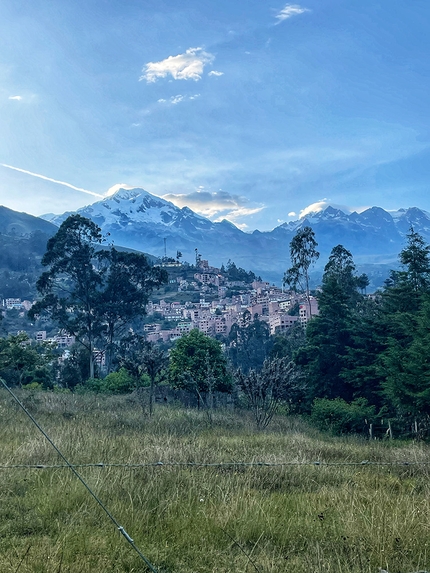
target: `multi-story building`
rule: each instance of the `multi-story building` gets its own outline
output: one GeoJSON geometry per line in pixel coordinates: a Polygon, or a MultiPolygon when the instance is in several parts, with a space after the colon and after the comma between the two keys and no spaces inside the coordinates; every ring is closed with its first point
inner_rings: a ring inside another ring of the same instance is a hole
{"type": "Polygon", "coordinates": [[[269,316],[269,320],[270,332],[272,335],[281,333],[285,332],[295,325],[300,320],[298,316],[292,316],[285,313],[278,313],[269,316]]]}
{"type": "Polygon", "coordinates": [[[310,299],[310,303],[306,301],[299,304],[299,316],[301,324],[305,326],[311,318],[319,314],[318,303],[316,298],[312,297],[310,299]]]}
{"type": "Polygon", "coordinates": [[[20,298],[8,298],[3,301],[3,306],[5,306],[7,310],[18,309],[20,310],[22,307],[22,303],[20,298]]]}

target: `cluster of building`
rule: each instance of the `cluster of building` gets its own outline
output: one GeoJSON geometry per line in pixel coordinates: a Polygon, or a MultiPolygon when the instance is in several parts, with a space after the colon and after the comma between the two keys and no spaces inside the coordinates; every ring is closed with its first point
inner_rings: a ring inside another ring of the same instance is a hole
{"type": "Polygon", "coordinates": [[[17,310],[23,313],[28,311],[31,307],[33,303],[31,301],[25,300],[22,301],[20,298],[7,298],[2,300],[2,304],[1,306],[3,311],[12,310],[17,310]]]}
{"type": "Polygon", "coordinates": [[[256,315],[269,325],[271,334],[282,333],[298,323],[305,325],[311,317],[318,314],[317,300],[313,297],[307,298],[290,291],[286,291],[263,281],[255,281],[250,285],[240,281],[227,281],[219,269],[209,266],[207,261],[200,261],[199,272],[194,274],[194,281],[177,280],[179,291],[192,287],[200,291],[200,301],[196,303],[167,302],[163,300],[157,303],[149,302],[147,309],[148,316],[161,316],[164,321],[175,322],[175,327],[163,328],[163,324],[159,320],[144,325],[144,330],[147,340],[154,342],[161,341],[165,342],[174,341],[195,328],[209,336],[223,335],[227,336],[235,323],[240,323],[245,312],[249,312],[252,318],[256,315]],[[209,286],[212,294],[217,288],[217,296],[210,302],[204,300],[209,286]],[[297,314],[290,314],[291,309],[298,304],[299,310],[297,314]],[[232,289],[239,293],[229,297],[225,295],[232,289]]]}
{"type": "MultiPolygon", "coordinates": [[[[179,292],[186,290],[195,290],[200,292],[200,302],[167,302],[163,300],[155,302],[150,301],[147,306],[147,314],[154,317],[153,321],[144,325],[144,334],[149,342],[171,342],[196,329],[209,336],[228,336],[234,324],[241,322],[246,312],[252,317],[256,315],[268,324],[271,334],[283,333],[298,323],[305,326],[310,318],[318,314],[317,300],[312,297],[308,298],[290,291],[285,291],[267,282],[256,280],[251,284],[240,281],[228,281],[218,268],[210,267],[207,260],[199,260],[199,266],[192,280],[181,278],[174,279],[179,292]],[[298,313],[290,313],[291,309],[298,306],[298,313]],[[210,298],[210,302],[205,299],[210,298]],[[168,323],[168,328],[164,327],[168,323]]],[[[37,342],[49,342],[57,348],[68,349],[75,341],[74,337],[63,333],[48,339],[45,330],[39,330],[35,336],[37,342]]],[[[3,299],[3,307],[4,311],[17,309],[23,313],[31,308],[32,303],[15,298],[3,299]]]]}

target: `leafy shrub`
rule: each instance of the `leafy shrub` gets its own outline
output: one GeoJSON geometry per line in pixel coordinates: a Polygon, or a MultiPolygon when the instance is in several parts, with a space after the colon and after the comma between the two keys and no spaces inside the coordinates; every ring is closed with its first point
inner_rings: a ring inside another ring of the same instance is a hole
{"type": "Polygon", "coordinates": [[[129,374],[125,368],[122,368],[116,372],[112,372],[103,379],[89,379],[85,385],[86,389],[95,392],[113,394],[122,394],[129,393],[138,387],[149,385],[149,379],[145,374],[138,380],[129,374]]]}
{"type": "Polygon", "coordinates": [[[349,403],[340,398],[332,400],[323,398],[314,400],[311,413],[311,420],[320,430],[328,430],[336,434],[351,433],[364,433],[367,429],[367,425],[375,420],[375,407],[369,404],[365,398],[359,398],[349,403]]]}
{"type": "Polygon", "coordinates": [[[34,381],[28,384],[24,385],[23,384],[23,388],[27,390],[42,390],[43,388],[42,384],[41,384],[38,382],[34,381]]]}

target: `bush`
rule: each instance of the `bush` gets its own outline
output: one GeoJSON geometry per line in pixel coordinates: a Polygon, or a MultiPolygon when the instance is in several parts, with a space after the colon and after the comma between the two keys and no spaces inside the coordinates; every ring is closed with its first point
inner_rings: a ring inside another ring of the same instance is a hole
{"type": "Polygon", "coordinates": [[[314,400],[311,413],[311,420],[319,429],[327,431],[328,430],[336,434],[351,433],[363,433],[367,431],[368,424],[373,422],[375,418],[375,407],[368,404],[366,398],[359,398],[349,403],[340,398],[332,400],[323,398],[319,399],[314,400]]]}
{"type": "Polygon", "coordinates": [[[121,369],[108,375],[103,379],[89,379],[85,385],[86,389],[97,393],[118,394],[124,394],[129,393],[138,387],[149,385],[149,379],[145,374],[138,380],[130,375],[125,368],[121,368],[121,369]]]}

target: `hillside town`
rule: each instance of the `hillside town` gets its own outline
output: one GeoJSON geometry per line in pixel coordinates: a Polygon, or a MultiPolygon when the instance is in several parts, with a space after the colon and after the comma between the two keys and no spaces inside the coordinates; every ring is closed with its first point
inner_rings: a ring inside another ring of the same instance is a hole
{"type": "Polygon", "coordinates": [[[194,280],[190,283],[178,278],[178,291],[191,287],[196,289],[200,294],[200,302],[167,302],[162,299],[158,303],[150,302],[147,311],[149,316],[160,315],[166,320],[177,323],[174,328],[163,329],[159,321],[144,325],[147,340],[152,342],[163,341],[173,341],[195,328],[209,336],[223,335],[227,337],[234,323],[240,322],[245,312],[253,317],[256,315],[269,325],[271,335],[284,332],[299,322],[305,327],[310,317],[318,314],[317,298],[311,297],[308,302],[305,296],[291,291],[286,291],[265,281],[255,280],[249,284],[243,281],[228,281],[221,273],[220,269],[210,266],[207,260],[201,260],[199,269],[194,275],[194,280]],[[213,290],[208,285],[216,286],[216,297],[210,302],[206,300],[206,295],[213,290]],[[230,289],[240,290],[240,293],[227,296],[230,289]],[[298,313],[292,312],[295,307],[298,313]]]}
{"type": "MultiPolygon", "coordinates": [[[[170,271],[169,278],[170,297],[156,299],[155,295],[147,304],[147,316],[142,330],[147,342],[173,343],[194,328],[211,337],[227,337],[233,325],[239,323],[246,313],[267,323],[272,335],[283,333],[298,323],[305,327],[311,317],[319,314],[317,299],[283,289],[257,278],[251,282],[243,280],[228,280],[223,269],[210,266],[209,261],[198,258],[190,274],[189,265],[176,262],[161,262],[170,271]],[[198,296],[198,302],[174,300],[176,293],[192,293],[194,301],[198,296]],[[186,273],[180,272],[186,268],[186,273]]],[[[34,326],[40,328],[26,333],[37,342],[50,343],[54,347],[64,350],[64,357],[67,357],[69,347],[75,343],[75,338],[62,330],[48,337],[44,324],[46,318],[40,317],[34,326]]],[[[35,302],[12,297],[2,300],[1,311],[6,318],[9,312],[17,313],[22,319],[35,302]]],[[[97,351],[97,361],[102,367],[104,362],[103,352],[97,351]]],[[[18,332],[26,332],[24,328],[18,332]]]]}

